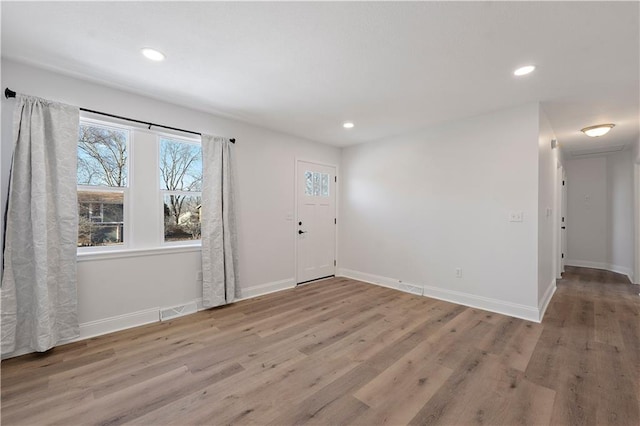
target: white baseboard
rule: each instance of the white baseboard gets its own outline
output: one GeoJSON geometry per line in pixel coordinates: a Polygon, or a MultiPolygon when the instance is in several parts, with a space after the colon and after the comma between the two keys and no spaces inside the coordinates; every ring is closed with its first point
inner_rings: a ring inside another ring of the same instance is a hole
{"type": "Polygon", "coordinates": [[[489,311],[530,321],[536,322],[540,322],[540,317],[538,308],[487,297],[475,295],[470,293],[456,291],[429,286],[424,286],[424,295],[430,297],[489,311]]]}
{"type": "Polygon", "coordinates": [[[577,260],[569,260],[569,259],[565,261],[565,265],[569,266],[582,267],[597,269],[607,270],[613,272],[625,275],[629,278],[632,283],[634,283],[634,276],[632,268],[601,262],[597,262],[577,260]]]}
{"type": "Polygon", "coordinates": [[[34,352],[32,349],[21,348],[21,349],[14,350],[13,352],[7,354],[3,354],[1,358],[3,360],[23,355],[34,352]]]}
{"type": "Polygon", "coordinates": [[[539,308],[476,295],[427,285],[422,286],[415,284],[404,283],[394,279],[342,268],[338,269],[338,275],[378,285],[446,301],[502,314],[535,322],[540,322],[539,308]]]}
{"type": "MultiPolygon", "coordinates": [[[[83,340],[102,335],[156,322],[159,322],[159,308],[151,308],[144,310],[135,312],[83,323],[79,325],[80,333],[78,337],[60,342],[55,346],[58,346],[83,340]]],[[[36,352],[28,348],[21,348],[9,354],[2,355],[2,359],[11,358],[29,353],[36,352]]]]}
{"type": "MultiPolygon", "coordinates": [[[[160,321],[160,306],[139,311],[88,322],[80,324],[80,335],[76,338],[61,342],[57,346],[111,333],[160,321]]],[[[243,300],[295,287],[295,278],[290,278],[284,280],[273,282],[251,287],[244,289],[240,288],[238,292],[239,296],[236,301],[243,300]]],[[[32,349],[21,348],[9,354],[2,355],[2,359],[10,358],[34,352],[32,349]]],[[[202,298],[198,298],[190,302],[186,302],[185,304],[195,303],[198,311],[205,309],[202,305],[202,298]]],[[[174,317],[188,315],[188,313],[174,317]]]]}
{"type": "Polygon", "coordinates": [[[556,280],[553,280],[548,287],[539,303],[538,310],[539,314],[539,318],[538,322],[541,322],[543,318],[547,308],[556,290],[556,280]]]}
{"type": "Polygon", "coordinates": [[[423,295],[423,287],[419,285],[409,283],[399,280],[375,275],[343,268],[339,268],[336,275],[357,280],[381,286],[398,290],[417,295],[423,295]]]}
{"type": "MultiPolygon", "coordinates": [[[[71,341],[77,341],[122,330],[160,321],[160,308],[158,307],[116,316],[80,324],[80,337],[71,341]]],[[[290,288],[295,287],[295,280],[292,278],[284,280],[260,285],[244,289],[240,288],[239,291],[241,297],[235,300],[242,300],[290,288]]],[[[198,312],[205,309],[202,304],[202,298],[198,298],[192,301],[183,304],[188,304],[195,303],[198,312]]],[[[188,312],[185,314],[174,317],[188,315],[192,312],[188,312]]]]}
{"type": "Polygon", "coordinates": [[[236,301],[238,301],[256,297],[296,287],[295,278],[290,278],[288,279],[282,280],[245,288],[238,289],[236,301]]]}
{"type": "Polygon", "coordinates": [[[80,336],[72,341],[81,340],[118,331],[159,321],[159,314],[160,308],[156,307],[135,312],[88,322],[80,324],[80,336]]]}

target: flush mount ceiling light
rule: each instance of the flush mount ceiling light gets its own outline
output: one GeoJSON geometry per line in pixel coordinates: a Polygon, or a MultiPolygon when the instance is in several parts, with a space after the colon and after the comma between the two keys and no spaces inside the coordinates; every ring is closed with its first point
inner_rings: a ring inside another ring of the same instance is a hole
{"type": "Polygon", "coordinates": [[[517,76],[523,76],[529,74],[534,71],[536,67],[533,65],[528,65],[519,68],[514,71],[514,75],[517,76]]]}
{"type": "Polygon", "coordinates": [[[352,122],[345,122],[344,121],[343,126],[346,129],[350,129],[354,127],[354,123],[352,122]]]}
{"type": "Polygon", "coordinates": [[[585,134],[590,137],[597,137],[602,136],[609,132],[615,125],[610,123],[608,124],[603,124],[586,127],[580,130],[585,134]]]}
{"type": "Polygon", "coordinates": [[[142,48],[141,51],[144,56],[149,59],[155,61],[161,61],[165,59],[165,55],[161,52],[152,48],[142,48]]]}

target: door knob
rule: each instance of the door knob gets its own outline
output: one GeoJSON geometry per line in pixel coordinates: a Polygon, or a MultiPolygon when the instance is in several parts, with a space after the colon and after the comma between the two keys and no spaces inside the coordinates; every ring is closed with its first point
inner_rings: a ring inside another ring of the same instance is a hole
{"type": "Polygon", "coordinates": [[[307,232],[305,231],[299,230],[298,233],[298,234],[302,234],[307,232]]]}

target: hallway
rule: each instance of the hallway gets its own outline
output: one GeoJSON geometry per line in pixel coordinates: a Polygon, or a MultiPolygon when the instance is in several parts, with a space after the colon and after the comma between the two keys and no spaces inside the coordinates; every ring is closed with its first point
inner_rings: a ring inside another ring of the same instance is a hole
{"type": "Polygon", "coordinates": [[[557,289],[543,321],[544,328],[526,371],[526,378],[533,382],[555,390],[556,395],[550,424],[617,424],[624,425],[639,424],[640,323],[640,286],[631,284],[626,276],[602,270],[576,267],[566,267],[566,271],[558,282],[557,289]]]}

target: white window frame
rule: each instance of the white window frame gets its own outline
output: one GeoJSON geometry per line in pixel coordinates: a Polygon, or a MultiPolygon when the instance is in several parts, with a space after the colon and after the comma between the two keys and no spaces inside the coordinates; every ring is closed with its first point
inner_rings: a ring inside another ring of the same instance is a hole
{"type": "Polygon", "coordinates": [[[196,240],[170,241],[165,241],[164,216],[164,197],[168,195],[201,196],[202,199],[202,191],[178,191],[162,189],[163,184],[160,174],[161,139],[196,145],[202,149],[201,138],[192,138],[177,136],[172,134],[156,132],[157,154],[157,165],[156,170],[157,182],[157,186],[159,197],[159,207],[158,212],[160,219],[159,221],[160,225],[159,234],[161,247],[201,247],[201,238],[196,240]]]}
{"type": "Polygon", "coordinates": [[[77,247],[77,255],[86,255],[94,253],[105,253],[130,249],[131,245],[131,239],[133,234],[131,223],[130,188],[132,184],[132,158],[134,138],[134,129],[131,127],[100,120],[84,117],[80,117],[79,125],[90,125],[94,127],[99,127],[115,129],[126,131],[128,135],[127,142],[127,162],[126,167],[127,171],[126,186],[120,187],[115,187],[91,185],[83,185],[77,184],[77,191],[96,192],[106,192],[123,193],[123,243],[106,246],[99,246],[77,247]]]}

